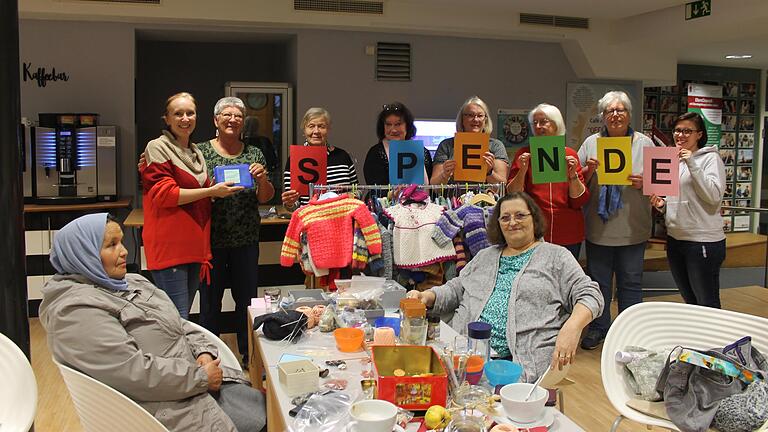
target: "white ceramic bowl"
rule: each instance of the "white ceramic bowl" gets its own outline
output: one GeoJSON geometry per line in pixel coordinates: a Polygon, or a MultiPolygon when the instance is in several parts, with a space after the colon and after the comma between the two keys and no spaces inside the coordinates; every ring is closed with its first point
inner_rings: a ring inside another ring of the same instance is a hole
{"type": "Polygon", "coordinates": [[[527,383],[512,383],[501,388],[500,393],[502,404],[507,416],[516,421],[522,423],[529,423],[535,421],[541,417],[548,397],[548,391],[540,386],[536,388],[528,401],[524,401],[526,396],[533,386],[533,384],[527,383]]]}

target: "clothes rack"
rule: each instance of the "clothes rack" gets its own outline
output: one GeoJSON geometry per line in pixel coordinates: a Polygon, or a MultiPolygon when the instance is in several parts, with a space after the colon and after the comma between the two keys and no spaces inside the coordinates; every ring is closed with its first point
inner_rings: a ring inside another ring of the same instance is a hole
{"type": "MultiPolygon", "coordinates": [[[[497,191],[506,191],[506,184],[502,182],[499,183],[458,183],[434,185],[419,185],[420,188],[429,192],[441,194],[445,192],[452,192],[456,193],[463,192],[474,192],[491,189],[497,191]]],[[[406,187],[410,185],[405,184],[391,185],[393,184],[381,185],[326,185],[309,183],[309,196],[312,197],[319,193],[327,191],[342,192],[351,192],[356,194],[359,191],[375,191],[379,192],[396,190],[399,187],[406,187]]],[[[313,275],[308,275],[307,287],[311,289],[317,288],[317,278],[313,275]]]]}
{"type": "MultiPolygon", "coordinates": [[[[314,196],[315,192],[330,191],[354,192],[359,191],[389,191],[401,187],[410,186],[405,184],[394,185],[390,184],[386,185],[325,185],[309,183],[309,195],[314,196]]],[[[506,184],[502,182],[498,183],[460,183],[433,185],[419,185],[420,188],[426,191],[454,191],[458,192],[463,191],[467,192],[494,188],[498,191],[505,191],[506,184]]]]}

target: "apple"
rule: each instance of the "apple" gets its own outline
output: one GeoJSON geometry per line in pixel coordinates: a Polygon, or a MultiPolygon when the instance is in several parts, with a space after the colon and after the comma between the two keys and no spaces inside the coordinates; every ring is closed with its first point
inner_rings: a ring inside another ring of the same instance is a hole
{"type": "Polygon", "coordinates": [[[426,411],[425,416],[425,420],[424,424],[430,429],[440,429],[445,428],[450,421],[451,417],[450,413],[443,406],[437,405],[433,405],[426,411]]]}

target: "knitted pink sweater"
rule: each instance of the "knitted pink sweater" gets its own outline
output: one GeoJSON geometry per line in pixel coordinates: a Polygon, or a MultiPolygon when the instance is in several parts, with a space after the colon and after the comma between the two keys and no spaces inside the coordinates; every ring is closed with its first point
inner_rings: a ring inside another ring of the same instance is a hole
{"type": "Polygon", "coordinates": [[[371,214],[362,201],[344,195],[320,201],[315,198],[311,199],[308,205],[302,207],[293,213],[282,247],[280,261],[282,266],[290,267],[301,255],[300,233],[306,232],[308,245],[312,253],[312,260],[317,268],[341,268],[349,266],[352,260],[353,230],[353,219],[359,224],[371,255],[381,253],[381,236],[377,225],[371,214]]]}

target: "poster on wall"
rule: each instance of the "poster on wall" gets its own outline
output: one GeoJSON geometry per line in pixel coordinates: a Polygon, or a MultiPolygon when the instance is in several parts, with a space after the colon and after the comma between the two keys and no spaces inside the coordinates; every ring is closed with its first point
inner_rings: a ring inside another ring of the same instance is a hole
{"type": "Polygon", "coordinates": [[[718,85],[709,85],[690,83],[688,85],[688,111],[698,113],[703,118],[707,132],[707,146],[712,146],[720,143],[723,106],[723,101],[722,97],[723,87],[718,85]]]}
{"type": "Polygon", "coordinates": [[[529,137],[531,134],[531,129],[528,123],[528,109],[498,109],[497,114],[497,123],[495,128],[497,132],[497,139],[503,142],[511,161],[515,153],[522,147],[529,145],[529,137]]]}
{"type": "Polygon", "coordinates": [[[642,130],[642,90],[640,84],[622,83],[576,82],[569,82],[567,86],[566,101],[566,129],[567,145],[576,150],[580,147],[584,140],[589,136],[600,131],[603,125],[602,115],[597,111],[597,103],[607,92],[616,90],[625,92],[629,97],[633,108],[630,123],[633,129],[638,131],[642,130]]]}

